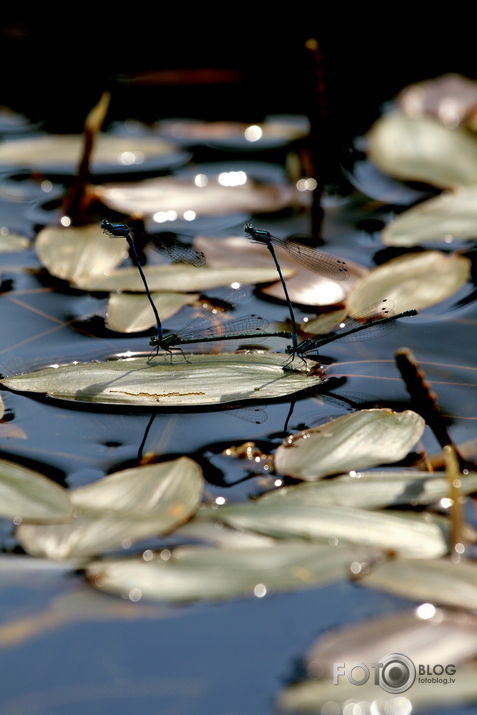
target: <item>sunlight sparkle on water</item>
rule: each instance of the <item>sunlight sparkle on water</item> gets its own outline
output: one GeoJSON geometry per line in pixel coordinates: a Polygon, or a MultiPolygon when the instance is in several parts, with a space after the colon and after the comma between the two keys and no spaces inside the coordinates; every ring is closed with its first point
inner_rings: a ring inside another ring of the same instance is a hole
{"type": "Polygon", "coordinates": [[[53,185],[51,181],[47,180],[43,180],[40,185],[41,190],[46,193],[48,193],[52,191],[53,187],[53,185]]]}
{"type": "Polygon", "coordinates": [[[68,216],[65,215],[60,218],[60,222],[63,227],[69,227],[71,224],[71,218],[68,216]]]}
{"type": "Polygon", "coordinates": [[[219,184],[225,187],[235,187],[240,185],[244,185],[247,181],[247,176],[246,172],[241,170],[237,171],[222,172],[219,174],[217,179],[219,184]]]}
{"type": "Polygon", "coordinates": [[[439,502],[440,506],[445,509],[449,509],[452,505],[453,504],[453,500],[451,498],[445,497],[443,498],[441,498],[439,502]]]}
{"type": "Polygon", "coordinates": [[[144,155],[140,153],[139,154],[129,151],[123,151],[119,156],[119,162],[124,165],[131,165],[136,163],[140,163],[144,160],[144,155]]]}
{"type": "Polygon", "coordinates": [[[263,134],[263,130],[260,126],[256,125],[249,125],[244,131],[244,136],[246,140],[250,142],[254,142],[258,141],[262,138],[263,134]]]}
{"type": "Polygon", "coordinates": [[[130,601],[135,602],[137,602],[141,600],[143,595],[141,589],[134,587],[129,592],[128,596],[130,601]]]}
{"type": "Polygon", "coordinates": [[[239,289],[241,287],[241,283],[235,281],[230,284],[230,287],[235,290],[239,289]]]}
{"type": "Polygon", "coordinates": [[[147,549],[143,552],[142,556],[143,560],[147,562],[152,561],[154,557],[154,554],[152,550],[148,549],[147,549]]]}
{"type": "Polygon", "coordinates": [[[261,583],[255,585],[254,590],[254,595],[258,598],[263,598],[267,593],[267,589],[265,585],[261,583]]]}
{"type": "Polygon", "coordinates": [[[183,218],[187,221],[191,221],[195,220],[196,216],[196,212],[193,210],[185,210],[183,214],[183,218]]]}
{"type": "Polygon", "coordinates": [[[431,603],[424,603],[415,608],[415,613],[417,617],[423,620],[427,620],[432,618],[436,615],[436,610],[435,606],[431,603]]]}
{"type": "Polygon", "coordinates": [[[302,178],[297,181],[296,186],[297,190],[301,192],[310,191],[314,191],[317,187],[317,181],[313,178],[302,178]]]}
{"type": "Polygon", "coordinates": [[[222,505],[225,504],[226,500],[224,497],[220,496],[215,499],[215,503],[218,505],[222,505]]]}
{"type": "Polygon", "coordinates": [[[204,174],[197,174],[194,178],[194,183],[197,187],[202,188],[208,185],[208,177],[204,174]]]}
{"type": "Polygon", "coordinates": [[[274,482],[274,486],[277,487],[281,487],[283,483],[284,482],[280,479],[276,479],[274,482]]]}

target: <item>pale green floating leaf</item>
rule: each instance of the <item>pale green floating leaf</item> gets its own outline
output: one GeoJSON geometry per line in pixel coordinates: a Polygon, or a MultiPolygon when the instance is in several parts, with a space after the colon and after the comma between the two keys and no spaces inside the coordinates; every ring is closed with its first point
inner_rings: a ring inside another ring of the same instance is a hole
{"type": "Polygon", "coordinates": [[[409,515],[396,512],[382,512],[330,505],[319,505],[292,502],[288,504],[286,497],[281,500],[261,500],[256,503],[225,505],[209,511],[208,516],[219,520],[235,528],[257,532],[279,539],[293,539],[300,538],[371,546],[397,552],[401,555],[416,558],[433,558],[441,556],[447,552],[447,523],[441,520],[434,520],[426,514],[409,515]]]}
{"type": "Polygon", "coordinates": [[[51,480],[39,473],[18,464],[0,458],[0,516],[41,521],[64,520],[69,518],[72,513],[72,507],[67,491],[51,480]]]}
{"type": "Polygon", "coordinates": [[[50,226],[43,229],[39,232],[36,243],[36,252],[41,262],[51,275],[72,282],[79,282],[90,279],[95,276],[110,272],[122,262],[128,256],[128,246],[125,238],[110,238],[102,232],[98,224],[78,227],[62,227],[50,226]]]}
{"type": "Polygon", "coordinates": [[[264,213],[278,211],[288,206],[300,204],[301,197],[295,187],[283,184],[258,182],[249,177],[244,184],[229,186],[223,185],[217,176],[210,176],[206,186],[198,186],[192,177],[160,177],[127,184],[106,184],[95,187],[95,193],[98,199],[111,209],[125,214],[145,217],[164,212],[172,211],[181,216],[188,211],[193,211],[200,216],[205,215],[221,215],[231,213],[264,213]]]}
{"type": "Polygon", "coordinates": [[[368,153],[371,160],[383,172],[400,179],[425,182],[441,188],[451,188],[455,186],[477,184],[477,140],[471,132],[462,128],[450,129],[428,118],[412,119],[400,113],[393,113],[383,117],[374,124],[368,136],[368,153]]]}
{"type": "Polygon", "coordinates": [[[309,680],[285,689],[279,697],[278,706],[281,713],[305,713],[339,715],[343,712],[366,712],[379,714],[406,715],[424,710],[428,712],[439,712],[440,708],[460,703],[477,701],[477,668],[471,665],[458,668],[454,683],[432,685],[426,682],[420,684],[417,680],[410,690],[398,695],[385,692],[379,685],[375,685],[372,674],[367,683],[358,687],[344,678],[340,678],[339,684],[335,686],[331,678],[320,680],[309,680]]]}
{"type": "Polygon", "coordinates": [[[266,536],[253,533],[236,530],[216,521],[201,519],[201,511],[199,511],[195,518],[174,532],[175,537],[207,543],[225,549],[271,547],[276,545],[276,540],[266,536]]]}
{"type": "Polygon", "coordinates": [[[459,664],[477,654],[477,616],[466,613],[458,613],[448,610],[437,609],[431,604],[426,604],[422,607],[409,611],[377,617],[371,620],[334,629],[319,637],[307,657],[307,671],[310,676],[321,678],[333,678],[333,667],[335,663],[355,663],[359,662],[378,663],[387,653],[403,653],[416,664],[425,664],[432,667],[436,664],[459,664]]]}
{"type": "Polygon", "coordinates": [[[351,470],[356,470],[399,461],[404,458],[424,433],[425,423],[421,416],[410,410],[399,413],[386,409],[369,409],[342,416],[316,428],[305,430],[287,437],[275,453],[275,468],[277,473],[312,481],[325,476],[351,470]]]}
{"type": "MultiPolygon", "coordinates": [[[[146,295],[139,295],[119,293],[112,293],[109,299],[106,311],[106,325],[111,330],[128,333],[145,331],[154,326],[156,322],[150,303],[146,295]]],[[[151,294],[162,321],[167,319],[175,314],[184,306],[190,304],[198,298],[200,294],[170,293],[156,293],[151,294]]]]}
{"type": "Polygon", "coordinates": [[[448,245],[457,239],[475,240],[477,236],[477,219],[475,207],[477,200],[477,186],[459,188],[419,204],[401,214],[387,225],[381,234],[385,244],[408,247],[422,244],[428,242],[441,242],[448,245]]]}
{"type": "Polygon", "coordinates": [[[435,603],[441,605],[471,610],[477,610],[477,562],[466,560],[455,563],[447,559],[439,560],[407,560],[391,561],[380,564],[359,581],[362,585],[381,590],[406,598],[414,600],[435,603]]]}
{"type": "Polygon", "coordinates": [[[5,408],[3,400],[0,394],[0,420],[3,419],[4,414],[5,412],[5,408]]]}
{"type": "Polygon", "coordinates": [[[0,253],[18,252],[27,249],[30,245],[30,240],[24,236],[21,235],[4,227],[0,228],[0,253]]]}
{"type": "MultiPolygon", "coordinates": [[[[4,142],[0,147],[0,163],[17,166],[23,166],[32,168],[59,167],[71,164],[74,168],[80,159],[85,138],[81,135],[47,135],[43,136],[4,142]]],[[[93,153],[93,164],[115,166],[124,170],[124,166],[138,166],[148,159],[165,156],[178,150],[176,146],[160,139],[133,138],[102,134],[97,137],[93,153]]]]}
{"type": "Polygon", "coordinates": [[[59,560],[91,556],[124,546],[145,538],[166,533],[188,520],[199,507],[203,485],[201,468],[191,459],[183,457],[173,461],[143,466],[115,473],[97,482],[70,492],[72,502],[75,508],[75,518],[67,524],[30,525],[22,524],[17,530],[17,540],[29,554],[59,560]]]}
{"type": "MultiPolygon", "coordinates": [[[[201,291],[238,282],[243,284],[271,282],[277,280],[277,274],[275,268],[253,268],[249,267],[223,268],[218,269],[206,267],[198,267],[181,264],[145,266],[144,270],[150,290],[157,291],[175,292],[179,289],[184,292],[201,291]]],[[[86,291],[117,291],[146,292],[140,276],[136,267],[130,267],[109,272],[84,273],[75,279],[76,286],[86,291]]],[[[284,269],[285,278],[292,275],[293,271],[284,269]]]]}
{"type": "Polygon", "coordinates": [[[304,332],[310,335],[321,335],[329,333],[335,330],[339,325],[347,316],[347,309],[342,309],[322,314],[315,319],[304,322],[300,326],[304,332]]]}
{"type": "Polygon", "coordinates": [[[148,362],[148,357],[135,357],[101,362],[81,363],[47,368],[5,379],[2,383],[14,391],[39,393],[58,399],[89,403],[164,407],[214,405],[237,401],[270,399],[284,396],[322,384],[322,379],[318,376],[308,374],[306,366],[291,370],[283,370],[283,365],[290,361],[287,354],[253,352],[212,354],[187,354],[188,363],[179,355],[170,360],[169,356],[159,355],[148,362]]]}
{"type": "Polygon", "coordinates": [[[160,554],[156,554],[154,560],[146,562],[138,559],[122,559],[98,561],[89,565],[87,575],[96,587],[135,600],[142,598],[171,601],[189,601],[203,599],[221,599],[242,596],[253,596],[262,597],[269,593],[298,590],[328,583],[347,578],[351,562],[366,562],[375,556],[368,550],[308,544],[286,543],[271,547],[255,548],[220,549],[204,547],[183,547],[176,549],[167,561],[162,560],[160,554]]]}
{"type": "Polygon", "coordinates": [[[370,306],[386,298],[393,304],[393,314],[411,309],[420,310],[436,304],[452,296],[466,283],[470,275],[471,263],[468,258],[455,254],[448,256],[436,251],[425,251],[420,253],[404,255],[394,259],[374,269],[354,287],[347,300],[348,312],[353,317],[359,317],[368,310],[370,306]]]}
{"type": "MultiPolygon", "coordinates": [[[[269,503],[283,501],[284,504],[336,505],[363,508],[376,508],[403,505],[424,505],[431,504],[449,496],[449,479],[438,472],[422,472],[410,470],[395,470],[397,471],[357,472],[355,476],[343,475],[331,480],[324,480],[314,483],[304,483],[297,486],[281,488],[264,495],[259,501],[269,503]]],[[[471,473],[462,478],[461,494],[469,494],[477,491],[477,473],[471,473]]]]}

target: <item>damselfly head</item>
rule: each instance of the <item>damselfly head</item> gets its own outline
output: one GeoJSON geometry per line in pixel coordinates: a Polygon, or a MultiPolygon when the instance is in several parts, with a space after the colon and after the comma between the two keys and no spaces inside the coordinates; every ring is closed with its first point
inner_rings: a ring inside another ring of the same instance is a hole
{"type": "Polygon", "coordinates": [[[123,237],[128,238],[130,234],[130,229],[126,224],[117,222],[111,222],[105,219],[103,219],[100,224],[101,228],[103,232],[110,236],[115,237],[123,237]]]}
{"type": "Polygon", "coordinates": [[[244,226],[244,231],[250,236],[252,240],[262,243],[268,243],[271,239],[271,235],[268,231],[261,229],[256,229],[252,224],[248,223],[244,226]]]}

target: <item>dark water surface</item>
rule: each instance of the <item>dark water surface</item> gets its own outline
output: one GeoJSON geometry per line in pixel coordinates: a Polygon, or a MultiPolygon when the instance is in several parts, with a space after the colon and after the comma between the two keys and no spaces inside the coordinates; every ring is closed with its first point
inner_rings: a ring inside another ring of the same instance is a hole
{"type": "MultiPolygon", "coordinates": [[[[346,583],[296,593],[179,607],[127,603],[92,591],[67,568],[53,566],[2,574],[0,633],[10,626],[1,655],[1,712],[10,715],[179,714],[236,715],[271,712],[278,692],[297,673],[298,663],[318,635],[330,628],[411,607],[409,602],[346,583]]],[[[239,501],[262,490],[260,478],[242,479],[252,473],[251,463],[229,460],[216,454],[227,445],[252,440],[272,447],[279,443],[291,402],[257,404],[258,412],[237,409],[157,413],[151,425],[148,410],[95,410],[3,392],[7,421],[0,424],[0,451],[4,458],[30,463],[68,487],[82,486],[137,459],[138,450],[164,455],[189,454],[200,459],[206,476],[206,494],[239,501]]],[[[325,392],[298,397],[289,424],[289,432],[347,412],[353,406],[391,405],[401,410],[410,407],[408,395],[393,362],[394,350],[410,346],[430,379],[456,444],[472,438],[475,434],[477,374],[475,365],[477,308],[470,283],[453,298],[398,325],[390,337],[356,343],[331,343],[323,352],[332,362],[327,375],[346,378],[329,400],[325,392]]],[[[53,285],[39,270],[34,251],[0,255],[1,278],[5,292],[0,295],[0,373],[7,375],[52,363],[94,358],[126,350],[145,350],[148,338],[120,338],[95,329],[90,317],[103,311],[107,300],[53,285]],[[96,334],[87,336],[75,328],[96,334]]],[[[364,198],[353,195],[327,210],[324,234],[328,238],[327,250],[370,267],[382,246],[378,235],[355,228],[370,212],[364,198]]],[[[0,200],[0,224],[34,236],[34,226],[24,217],[31,203],[0,200]]],[[[257,313],[271,320],[287,320],[285,306],[258,298],[250,289],[235,314],[257,313]]],[[[307,217],[256,220],[258,225],[290,232],[306,228],[307,217]]],[[[0,530],[4,551],[14,548],[10,525],[5,519],[0,530]]],[[[440,448],[428,428],[421,443],[431,455],[440,448]]],[[[188,322],[191,308],[165,322],[169,329],[188,322]]],[[[474,712],[473,708],[440,710],[444,713],[474,712]]],[[[389,208],[374,216],[389,217],[389,208]]],[[[270,341],[272,349],[284,343],[270,341]]]]}

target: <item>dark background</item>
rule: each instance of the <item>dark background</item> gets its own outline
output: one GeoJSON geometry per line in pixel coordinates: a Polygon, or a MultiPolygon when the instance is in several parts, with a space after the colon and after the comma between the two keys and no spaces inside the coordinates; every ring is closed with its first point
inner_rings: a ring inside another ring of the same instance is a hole
{"type": "Polygon", "coordinates": [[[401,7],[397,18],[393,16],[393,7],[352,13],[343,6],[330,13],[324,5],[296,4],[279,11],[278,5],[265,6],[222,4],[215,9],[194,6],[192,11],[184,5],[171,9],[163,5],[134,3],[127,11],[65,4],[55,13],[37,7],[27,12],[3,11],[1,37],[2,84],[0,101],[45,122],[49,131],[79,131],[86,114],[104,88],[113,88],[112,119],[135,117],[147,120],[177,116],[258,121],[266,114],[277,112],[306,112],[310,106],[313,82],[304,42],[309,36],[318,38],[322,49],[334,143],[341,144],[366,129],[378,113],[381,103],[393,97],[400,88],[413,81],[451,71],[477,77],[477,52],[471,18],[449,13],[417,22],[415,12],[401,7]],[[243,79],[238,82],[213,84],[165,83],[147,87],[118,82],[118,76],[147,71],[211,68],[237,71],[243,79]]]}

